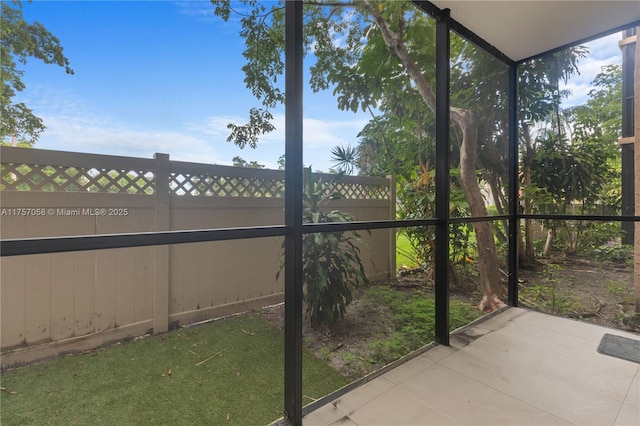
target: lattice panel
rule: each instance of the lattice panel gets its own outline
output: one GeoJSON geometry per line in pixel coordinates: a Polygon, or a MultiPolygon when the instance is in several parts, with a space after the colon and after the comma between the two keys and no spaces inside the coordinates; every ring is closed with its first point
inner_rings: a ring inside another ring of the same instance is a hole
{"type": "Polygon", "coordinates": [[[70,167],[62,166],[46,166],[12,163],[2,163],[0,182],[2,190],[35,191],[44,191],[51,192],[55,191],[76,192],[84,191],[91,192],[150,195],[154,195],[154,177],[152,172],[124,170],[70,167]]]}
{"type": "Polygon", "coordinates": [[[356,199],[379,200],[385,200],[389,199],[389,188],[384,185],[372,185],[353,183],[347,183],[338,181],[333,183],[327,183],[327,193],[340,193],[344,199],[356,199]]]}
{"type": "MultiPolygon", "coordinates": [[[[17,163],[3,163],[0,167],[0,190],[37,191],[93,192],[104,193],[152,195],[156,192],[153,172],[124,170],[59,166],[46,166],[17,163]]],[[[197,196],[279,198],[284,197],[284,180],[273,178],[213,176],[204,174],[176,173],[169,174],[170,194],[178,195],[197,196]]],[[[339,192],[344,199],[381,200],[388,200],[390,195],[388,186],[343,182],[338,181],[333,183],[325,182],[327,193],[339,192]]]]}
{"type": "Polygon", "coordinates": [[[172,173],[170,176],[170,193],[177,195],[204,196],[231,197],[284,197],[284,181],[280,179],[245,178],[189,174],[183,173],[172,173]]]}

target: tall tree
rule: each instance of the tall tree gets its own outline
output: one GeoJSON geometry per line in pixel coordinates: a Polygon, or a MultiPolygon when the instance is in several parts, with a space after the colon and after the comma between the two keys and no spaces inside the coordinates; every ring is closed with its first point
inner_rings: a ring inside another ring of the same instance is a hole
{"type": "MultiPolygon", "coordinates": [[[[533,213],[534,207],[534,198],[538,196],[541,191],[532,182],[532,164],[535,158],[535,141],[536,137],[534,129],[541,123],[553,123],[553,127],[559,128],[560,116],[560,102],[571,94],[568,90],[560,90],[560,82],[567,82],[570,77],[578,72],[578,61],[588,53],[587,49],[582,46],[578,46],[526,62],[519,67],[519,102],[521,162],[522,177],[523,203],[524,213],[533,213]]],[[[533,235],[532,219],[525,220],[524,245],[519,251],[521,265],[534,262],[533,235]]],[[[556,132],[557,137],[561,137],[561,132],[556,132]]]]}
{"type": "Polygon", "coordinates": [[[601,179],[604,183],[598,195],[611,214],[622,214],[622,191],[621,174],[622,170],[621,159],[622,155],[618,140],[621,135],[622,119],[622,65],[608,65],[603,67],[592,83],[593,88],[589,93],[589,99],[586,105],[572,108],[570,112],[574,124],[572,130],[574,138],[585,143],[588,150],[594,149],[605,162],[598,166],[606,166],[601,179]]]}
{"type": "Polygon", "coordinates": [[[23,103],[14,103],[13,99],[17,92],[23,91],[26,87],[22,79],[24,75],[24,70],[19,69],[19,64],[25,65],[29,58],[37,59],[47,64],[54,64],[64,68],[67,74],[73,74],[69,61],[63,54],[63,49],[58,39],[54,36],[39,22],[27,23],[23,17],[21,1],[0,2],[0,73],[2,80],[0,91],[0,139],[4,142],[13,137],[32,145],[38,138],[45,128],[43,121],[34,114],[32,110],[23,103]]]}
{"type": "MultiPolygon", "coordinates": [[[[412,126],[416,132],[423,132],[435,108],[434,21],[408,1],[376,2],[366,0],[353,3],[329,2],[311,2],[305,5],[305,38],[306,52],[313,52],[314,60],[310,68],[310,83],[313,90],[333,88],[340,109],[349,110],[399,109],[414,114],[421,111],[420,124],[412,126]],[[408,101],[419,99],[419,103],[408,101]]],[[[262,102],[264,108],[251,110],[249,122],[243,126],[234,126],[230,139],[240,146],[255,143],[260,134],[268,130],[269,110],[285,99],[277,80],[283,71],[284,23],[281,3],[267,9],[264,4],[252,0],[246,2],[250,12],[243,14],[241,35],[245,38],[247,63],[243,68],[246,84],[262,102]]],[[[456,160],[459,171],[458,181],[466,196],[472,216],[486,216],[487,212],[477,176],[479,142],[483,135],[482,121],[476,104],[477,94],[470,83],[467,101],[461,96],[451,108],[451,117],[456,126],[452,129],[459,144],[456,160]]],[[[503,292],[499,274],[497,254],[491,222],[474,222],[478,252],[479,278],[484,297],[478,306],[482,309],[493,309],[503,304],[499,298],[503,292]]],[[[232,12],[229,1],[213,0],[216,14],[227,20],[232,12]]],[[[459,72],[464,73],[476,58],[462,54],[459,72]]],[[[394,120],[388,114],[387,124],[394,120]]],[[[395,143],[395,138],[388,141],[389,145],[395,143]]],[[[403,127],[397,127],[398,132],[403,132],[403,127]]]]}
{"type": "MultiPolygon", "coordinates": [[[[621,134],[621,120],[622,78],[621,67],[617,65],[604,66],[594,80],[586,104],[555,112],[547,118],[547,125],[537,132],[537,136],[531,143],[530,171],[532,188],[540,195],[529,200],[541,212],[566,214],[572,203],[580,202],[582,213],[600,213],[603,205],[615,212],[621,212],[621,159],[620,148],[617,142],[621,134]]],[[[567,252],[577,252],[580,232],[569,227],[569,221],[563,223],[568,246],[567,252]]],[[[552,222],[548,224],[548,236],[543,255],[549,255],[557,230],[557,223],[552,222]]]]}

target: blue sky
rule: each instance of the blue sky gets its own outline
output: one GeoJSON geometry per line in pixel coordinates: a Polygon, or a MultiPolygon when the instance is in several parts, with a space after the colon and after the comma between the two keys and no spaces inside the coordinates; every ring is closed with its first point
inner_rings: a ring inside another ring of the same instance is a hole
{"type": "MultiPolygon", "coordinates": [[[[257,150],[239,149],[226,141],[228,122],[243,123],[250,107],[259,105],[244,84],[241,70],[243,43],[238,34],[240,27],[237,17],[226,23],[213,15],[213,7],[209,1],[37,1],[23,4],[23,14],[28,21],[37,20],[59,38],[76,75],[67,75],[62,68],[31,61],[24,69],[27,88],[16,100],[26,102],[44,121],[47,129],[36,144],[37,148],[132,156],[150,158],[155,152],[168,153],[176,160],[229,164],[236,155],[277,168],[277,158],[284,153],[284,109],[275,110],[277,131],[263,138],[257,150]]],[[[304,112],[305,164],[326,171],[331,167],[330,149],[338,144],[356,144],[358,133],[369,119],[368,115],[339,111],[330,91],[314,94],[306,90],[304,112]]],[[[584,103],[591,81],[602,65],[620,61],[619,33],[591,44],[592,55],[580,65],[581,74],[568,84],[575,96],[568,104],[584,103]]]]}
{"type": "MultiPolygon", "coordinates": [[[[256,150],[248,148],[241,150],[226,141],[228,122],[243,123],[250,108],[259,104],[244,85],[241,71],[243,43],[238,34],[240,28],[238,19],[226,23],[213,15],[213,7],[209,1],[174,2],[170,1],[137,2],[53,1],[36,1],[23,4],[23,14],[28,21],[37,20],[58,37],[76,75],[67,75],[62,68],[31,61],[25,68],[26,89],[20,96],[44,121],[47,128],[36,144],[37,148],[149,157],[155,152],[169,153],[172,159],[223,164],[230,164],[236,154],[277,169],[277,160],[284,151],[284,109],[274,111],[277,131],[264,137],[256,150]]],[[[365,115],[339,111],[330,92],[313,94],[309,91],[305,96],[305,163],[326,171],[331,167],[329,149],[339,144],[356,144],[356,136],[368,119],[365,115]]]]}

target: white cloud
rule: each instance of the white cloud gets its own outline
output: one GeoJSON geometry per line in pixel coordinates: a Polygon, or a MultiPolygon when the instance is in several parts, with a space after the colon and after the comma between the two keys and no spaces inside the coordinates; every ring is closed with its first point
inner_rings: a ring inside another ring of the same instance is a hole
{"type": "Polygon", "coordinates": [[[43,116],[47,125],[46,136],[35,146],[40,148],[92,153],[150,158],[156,153],[168,153],[173,160],[189,161],[209,163],[216,163],[222,160],[214,149],[207,143],[205,139],[177,131],[144,131],[128,129],[122,125],[112,125],[105,123],[98,125],[89,120],[85,120],[81,117],[70,118],[51,117],[43,116]]]}
{"type": "MultiPolygon", "coordinates": [[[[136,123],[124,122],[104,114],[97,114],[81,99],[67,93],[56,92],[50,89],[40,89],[34,96],[39,100],[32,103],[37,114],[43,118],[47,128],[36,145],[37,148],[90,153],[150,158],[156,153],[168,153],[173,160],[188,161],[203,163],[230,164],[234,156],[240,156],[249,161],[256,161],[270,168],[277,168],[277,159],[285,152],[285,117],[283,113],[274,114],[275,131],[262,137],[256,149],[241,149],[225,141],[229,134],[228,123],[244,123],[247,118],[237,115],[222,115],[212,116],[182,124],[180,128],[159,130],[152,128],[142,128],[136,123]]],[[[305,163],[327,171],[332,165],[330,161],[330,149],[338,145],[356,145],[358,134],[368,120],[360,116],[353,119],[326,119],[309,117],[303,120],[305,163]]]]}
{"type": "MultiPolygon", "coordinates": [[[[356,144],[357,140],[357,135],[367,123],[367,119],[360,118],[349,120],[333,120],[314,118],[303,118],[303,135],[305,147],[313,148],[318,147],[332,148],[337,145],[356,144]]],[[[210,136],[226,139],[230,132],[227,127],[228,123],[241,124],[246,123],[246,118],[238,116],[210,116],[201,123],[189,125],[189,129],[210,136]]],[[[285,136],[285,117],[283,113],[274,114],[272,123],[275,127],[274,131],[261,137],[259,141],[263,144],[284,144],[285,136]]]]}
{"type": "MultiPolygon", "coordinates": [[[[313,165],[314,169],[321,169],[326,171],[333,165],[330,161],[330,149],[338,145],[357,145],[357,135],[367,123],[368,119],[360,117],[348,120],[312,118],[303,118],[304,160],[306,164],[313,165]]],[[[285,152],[285,116],[281,113],[276,113],[272,122],[276,129],[272,132],[261,137],[257,149],[247,149],[241,150],[230,143],[225,145],[225,149],[228,153],[226,159],[230,160],[233,156],[238,155],[250,162],[254,160],[271,168],[277,168],[277,159],[285,152]]],[[[204,135],[208,139],[225,140],[229,133],[227,127],[229,123],[242,123],[246,122],[246,117],[225,115],[208,117],[199,123],[192,123],[188,125],[190,131],[204,135]]]]}
{"type": "Polygon", "coordinates": [[[214,21],[218,18],[222,23],[222,19],[216,17],[214,13],[214,8],[209,1],[180,1],[175,3],[178,13],[184,15],[193,17],[198,20],[208,22],[214,21]]]}
{"type": "Polygon", "coordinates": [[[33,87],[29,99],[23,99],[45,123],[46,129],[36,144],[36,148],[102,154],[151,158],[154,153],[169,153],[174,160],[193,161],[210,163],[223,162],[223,157],[208,142],[206,135],[201,136],[182,129],[170,130],[144,129],[136,128],[135,124],[122,122],[104,114],[96,114],[82,98],[71,93],[49,88],[33,87]]]}
{"type": "Polygon", "coordinates": [[[580,74],[572,77],[567,84],[561,84],[561,90],[567,89],[571,91],[571,95],[562,103],[563,107],[567,107],[584,104],[588,98],[588,93],[593,87],[591,84],[595,77],[602,71],[602,67],[613,64],[620,64],[622,58],[618,42],[621,38],[620,34],[616,33],[609,36],[598,39],[586,44],[589,49],[589,55],[578,63],[578,67],[580,74]]]}
{"type": "Polygon", "coordinates": [[[350,144],[354,146],[357,144],[357,135],[368,122],[368,119],[340,120],[325,120],[310,118],[306,118],[303,123],[304,140],[305,146],[313,148],[325,148],[329,149],[339,145],[346,145],[350,144]]]}
{"type": "Polygon", "coordinates": [[[231,123],[237,124],[245,122],[245,118],[235,115],[222,115],[217,116],[209,117],[200,122],[195,123],[193,122],[186,124],[186,127],[193,132],[202,134],[211,137],[221,138],[225,141],[230,132],[227,126],[231,123]]]}

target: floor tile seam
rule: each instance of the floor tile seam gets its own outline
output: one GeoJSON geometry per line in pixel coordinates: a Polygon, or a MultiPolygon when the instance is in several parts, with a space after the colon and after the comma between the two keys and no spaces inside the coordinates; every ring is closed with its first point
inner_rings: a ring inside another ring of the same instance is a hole
{"type": "MultiPolygon", "coordinates": [[[[530,406],[543,411],[548,414],[571,424],[571,420],[565,418],[551,412],[544,408],[540,407],[534,403],[528,401],[510,393],[509,392],[482,381],[464,372],[447,365],[441,365],[451,371],[453,371],[466,377],[475,382],[501,393],[530,406]]],[[[612,396],[608,393],[590,389],[588,392],[591,396],[597,397],[601,400],[606,400],[614,404],[620,404],[621,406],[625,402],[633,384],[633,380],[632,380],[626,393],[620,398],[617,396],[612,396]]]]}
{"type": "Polygon", "coordinates": [[[637,408],[639,411],[639,415],[640,413],[640,406],[631,404],[627,404],[624,401],[620,406],[615,416],[615,418],[613,423],[614,425],[617,424],[617,421],[620,416],[622,411],[625,406],[626,405],[637,408]]]}
{"type": "MultiPolygon", "coordinates": [[[[531,310],[529,313],[542,315],[542,316],[555,318],[572,322],[587,330],[588,329],[594,331],[602,329],[605,333],[608,331],[613,334],[631,338],[634,340],[640,340],[640,335],[610,326],[590,322],[573,318],[536,311],[531,310]]],[[[553,331],[557,333],[574,337],[576,336],[572,331],[564,332],[550,326],[542,324],[536,320],[530,323],[527,323],[539,329],[553,331]]]]}
{"type": "MultiPolygon", "coordinates": [[[[415,399],[419,403],[426,405],[418,414],[422,413],[430,409],[434,410],[444,417],[451,418],[461,424],[467,425],[469,424],[453,415],[442,410],[432,403],[424,399],[417,396],[413,393],[406,389],[401,386],[395,386],[399,389],[407,394],[409,398],[415,399]]],[[[350,417],[354,412],[371,403],[376,399],[393,390],[393,388],[391,388],[376,397],[357,409],[353,410],[353,412],[346,415],[351,419],[355,424],[356,422],[350,417]]],[[[432,366],[428,367],[431,368],[432,366]]]]}
{"type": "MultiPolygon", "coordinates": [[[[487,335],[512,325],[513,321],[521,317],[530,313],[530,312],[526,310],[522,310],[518,308],[511,308],[493,317],[479,323],[475,324],[469,324],[469,328],[479,328],[487,331],[487,333],[483,333],[477,340],[487,335]],[[514,314],[506,320],[502,320],[501,316],[505,315],[513,309],[518,309],[519,311],[514,314]]],[[[462,327],[461,331],[467,330],[467,327],[462,327]]],[[[455,337],[456,333],[452,333],[450,337],[455,337]]]]}
{"type": "Polygon", "coordinates": [[[372,401],[368,401],[362,405],[358,406],[358,407],[353,409],[348,412],[339,407],[338,406],[338,405],[333,402],[331,404],[344,415],[338,419],[338,420],[346,418],[356,423],[351,417],[352,414],[359,409],[368,404],[368,403],[372,401]]]}
{"type": "MultiPolygon", "coordinates": [[[[565,349],[561,347],[554,347],[550,350],[564,358],[569,357],[576,360],[587,363],[600,365],[599,361],[589,356],[576,355],[574,351],[565,349]]],[[[524,323],[520,325],[526,328],[529,327],[536,329],[545,331],[553,334],[560,338],[566,336],[570,336],[574,342],[585,342],[585,339],[571,334],[548,328],[539,327],[534,323],[524,323]]],[[[597,344],[590,344],[589,348],[593,349],[593,353],[597,353],[597,344]]],[[[605,356],[607,355],[599,354],[605,356]]]]}
{"type": "Polygon", "coordinates": [[[339,419],[331,423],[329,426],[334,425],[338,426],[336,425],[342,424],[343,420],[347,420],[353,423],[354,425],[359,426],[360,426],[359,423],[358,423],[349,416],[347,414],[339,419]],[[336,423],[340,421],[341,423],[336,423]]]}
{"type": "MultiPolygon", "coordinates": [[[[409,376],[405,378],[396,382],[395,380],[391,378],[385,377],[386,379],[387,380],[395,384],[395,386],[400,386],[412,378],[414,376],[409,376]]],[[[428,369],[432,367],[437,364],[431,360],[432,364],[425,367],[416,372],[414,375],[422,374],[424,372],[428,369]]],[[[403,366],[398,366],[400,367],[396,367],[396,368],[400,368],[403,366]]]]}
{"type": "Polygon", "coordinates": [[[355,422],[351,417],[353,415],[359,410],[362,410],[363,408],[393,389],[395,388],[399,388],[400,387],[394,384],[394,386],[380,393],[374,397],[361,404],[356,407],[349,410],[348,412],[343,410],[346,414],[346,416],[355,422]]]}
{"type": "Polygon", "coordinates": [[[487,332],[481,334],[475,339],[468,343],[464,343],[464,341],[460,340],[462,346],[458,347],[451,345],[446,345],[446,346],[455,350],[436,361],[432,360],[436,364],[477,341],[498,331],[512,324],[512,321],[520,317],[529,313],[529,311],[516,308],[512,308],[499,314],[492,318],[490,318],[477,324],[470,324],[459,329],[450,336],[451,340],[455,340],[457,334],[463,333],[467,330],[476,329],[480,329],[487,332]],[[516,309],[521,310],[505,321],[493,325],[492,321],[497,322],[501,315],[505,315],[512,309],[516,309]]]}
{"type": "MultiPolygon", "coordinates": [[[[460,348],[449,345],[441,345],[452,350],[451,352],[447,354],[436,360],[427,357],[433,364],[427,368],[430,368],[434,365],[438,364],[452,355],[455,354],[466,346],[464,346],[460,348]]],[[[429,351],[425,352],[425,355],[429,353],[427,352],[429,351]]]]}
{"type": "MultiPolygon", "coordinates": [[[[538,361],[544,361],[544,365],[556,365],[555,358],[570,358],[584,365],[596,368],[602,364],[592,358],[586,358],[581,356],[577,356],[571,351],[568,352],[564,350],[556,348],[552,348],[549,353],[555,354],[555,356],[550,356],[543,359],[538,359],[538,361]]],[[[462,371],[459,371],[450,365],[455,363],[446,362],[448,356],[440,360],[445,363],[438,362],[438,364],[464,375],[470,377],[462,371]]],[[[628,390],[622,394],[620,398],[615,398],[615,401],[620,402],[624,401],[629,390],[628,390]]],[[[612,370],[618,371],[620,367],[608,367],[607,371],[612,370]]],[[[636,372],[636,373],[640,372],[640,366],[636,372]]],[[[607,393],[600,396],[606,397],[607,393]]],[[[633,379],[630,384],[631,386],[633,383],[633,379]]],[[[458,350],[464,349],[463,347],[458,350]]]]}
{"type": "MultiPolygon", "coordinates": [[[[465,343],[460,339],[461,347],[456,347],[449,345],[450,349],[451,348],[456,350],[445,356],[436,362],[438,363],[459,351],[467,347],[484,338],[502,330],[512,325],[515,320],[523,316],[530,314],[530,312],[526,310],[521,310],[512,317],[505,321],[493,325],[495,326],[488,327],[488,325],[492,325],[491,321],[495,318],[496,322],[500,315],[476,325],[472,325],[469,329],[477,328],[486,331],[473,340],[468,343],[465,343]]],[[[453,341],[456,337],[456,332],[450,336],[453,341]]],[[[510,310],[508,310],[501,314],[504,314],[510,310]]],[[[519,308],[511,308],[515,310],[519,308]]],[[[466,328],[462,329],[466,331],[466,328]]]]}
{"type": "Polygon", "coordinates": [[[640,401],[635,401],[635,403],[626,401],[630,399],[630,395],[633,390],[633,386],[636,379],[640,377],[640,365],[637,366],[636,372],[629,385],[625,394],[625,397],[623,401],[623,405],[628,403],[629,405],[633,406],[640,407],[640,401]]]}
{"type": "Polygon", "coordinates": [[[462,372],[444,365],[442,367],[461,375],[479,384],[495,391],[507,397],[522,403],[536,410],[539,410],[552,417],[568,424],[575,424],[571,420],[567,419],[549,411],[521,398],[506,392],[500,389],[479,380],[462,372]]]}
{"type": "MultiPolygon", "coordinates": [[[[606,327],[584,321],[582,321],[575,319],[547,313],[533,311],[530,313],[534,313],[545,317],[549,317],[562,320],[569,321],[573,323],[578,325],[585,330],[589,329],[594,331],[600,327],[606,327]]],[[[561,329],[555,328],[551,325],[534,320],[536,315],[534,315],[534,319],[530,322],[526,323],[538,329],[548,331],[552,331],[559,334],[567,335],[575,337],[575,332],[569,331],[565,332],[561,329]]]]}
{"type": "MultiPolygon", "coordinates": [[[[388,382],[393,386],[379,393],[373,397],[360,404],[356,407],[352,409],[348,412],[339,407],[338,408],[338,403],[344,398],[342,397],[348,396],[351,392],[355,392],[359,390],[363,393],[362,386],[354,389],[350,392],[335,400],[330,403],[331,404],[338,409],[348,417],[350,417],[356,410],[360,409],[374,400],[378,398],[384,394],[400,386],[396,384],[391,380],[383,376],[376,377],[374,380],[384,380],[388,382]]],[[[369,383],[373,381],[363,384],[363,386],[369,383]]],[[[344,401],[342,404],[344,405],[344,401]]]]}
{"type": "MultiPolygon", "coordinates": [[[[337,401],[338,400],[330,402],[326,405],[330,405],[334,407],[342,416],[338,420],[346,418],[352,421],[354,421],[353,420],[349,418],[349,414],[347,413],[339,407],[338,408],[337,401]]],[[[335,423],[335,422],[336,421],[332,422],[335,423]]]]}
{"type": "MultiPolygon", "coordinates": [[[[468,426],[470,424],[469,423],[459,418],[455,415],[451,413],[443,411],[435,405],[429,402],[422,399],[420,399],[420,400],[428,405],[430,409],[434,410],[443,416],[443,417],[450,418],[462,425],[468,426]]],[[[421,413],[426,411],[426,409],[422,411],[421,412],[421,413]]]]}
{"type": "MultiPolygon", "coordinates": [[[[576,335],[575,332],[570,331],[565,331],[561,328],[554,328],[550,326],[543,326],[539,325],[539,320],[538,322],[535,317],[531,321],[521,322],[518,325],[518,327],[528,328],[541,331],[546,334],[551,333],[559,337],[570,336],[574,340],[580,341],[584,341],[585,337],[580,335],[576,335]]],[[[576,323],[581,323],[578,321],[572,321],[576,323]]],[[[564,319],[559,317],[555,317],[559,319],[564,319]]],[[[515,330],[520,332],[523,330],[515,330]]],[[[573,320],[565,319],[571,321],[573,320]]]]}
{"type": "Polygon", "coordinates": [[[318,408],[319,409],[315,410],[307,414],[312,414],[326,407],[332,406],[337,412],[341,415],[339,419],[332,422],[331,424],[332,424],[339,420],[347,418],[348,419],[352,421],[354,420],[350,419],[348,414],[338,406],[337,402],[339,401],[339,397],[338,399],[333,401],[329,402],[323,406],[318,408]]]}
{"type": "Polygon", "coordinates": [[[550,325],[542,325],[534,317],[532,321],[520,323],[523,327],[528,327],[547,332],[552,332],[564,336],[569,336],[574,339],[583,341],[593,339],[598,339],[598,343],[604,334],[612,334],[616,336],[623,337],[636,341],[640,341],[640,335],[638,334],[602,325],[589,323],[582,321],[553,315],[547,314],[540,314],[564,321],[570,322],[574,325],[583,328],[582,333],[576,334],[576,330],[567,330],[563,327],[554,327],[550,325]]]}

